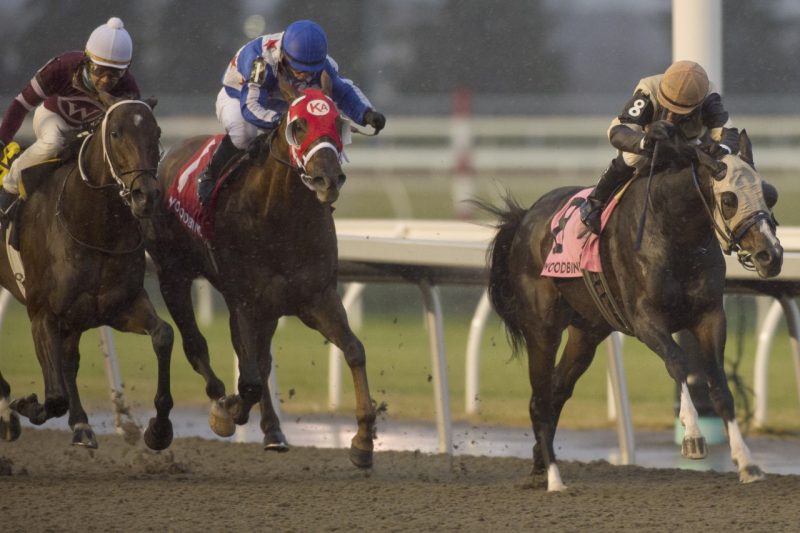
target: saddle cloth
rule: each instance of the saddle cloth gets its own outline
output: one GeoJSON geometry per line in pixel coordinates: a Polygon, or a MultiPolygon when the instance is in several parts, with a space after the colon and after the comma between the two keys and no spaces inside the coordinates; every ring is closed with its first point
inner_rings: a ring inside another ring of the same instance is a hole
{"type": "MultiPolygon", "coordinates": [[[[566,203],[554,216],[551,221],[551,232],[553,236],[553,245],[545,261],[540,276],[545,277],[570,278],[582,277],[584,270],[591,272],[602,272],[599,249],[599,236],[594,234],[581,222],[579,214],[580,207],[594,188],[587,188],[580,191],[570,198],[566,203]]],[[[601,232],[619,201],[619,196],[615,195],[604,210],[601,217],[601,232]]]]}
{"type": "Polygon", "coordinates": [[[217,181],[206,208],[199,201],[197,190],[197,177],[207,166],[224,135],[216,135],[204,142],[201,146],[178,171],[169,188],[165,200],[168,210],[194,235],[204,240],[209,240],[213,237],[215,209],[219,191],[226,179],[239,164],[234,163],[228,166],[217,181]]]}

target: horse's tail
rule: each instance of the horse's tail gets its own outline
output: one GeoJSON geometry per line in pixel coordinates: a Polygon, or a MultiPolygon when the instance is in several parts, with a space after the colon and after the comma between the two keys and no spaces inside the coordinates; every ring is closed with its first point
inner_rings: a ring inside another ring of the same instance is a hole
{"type": "Polygon", "coordinates": [[[487,262],[489,266],[489,277],[488,294],[493,307],[504,322],[508,338],[512,348],[512,356],[517,356],[521,347],[525,346],[525,340],[519,317],[521,316],[520,308],[522,304],[518,288],[514,285],[514,280],[510,270],[510,262],[511,246],[527,212],[507,190],[502,199],[506,207],[498,207],[481,200],[471,200],[473,204],[494,216],[497,220],[495,226],[498,230],[487,251],[487,262]]]}

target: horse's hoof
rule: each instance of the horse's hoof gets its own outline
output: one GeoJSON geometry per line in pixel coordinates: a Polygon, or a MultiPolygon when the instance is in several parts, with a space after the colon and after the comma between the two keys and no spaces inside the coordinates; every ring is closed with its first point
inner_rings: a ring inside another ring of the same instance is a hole
{"type": "Polygon", "coordinates": [[[289,448],[288,442],[283,434],[279,429],[265,434],[263,441],[264,449],[265,451],[288,452],[289,448]]]}
{"type": "Polygon", "coordinates": [[[356,440],[358,436],[356,435],[351,442],[351,446],[349,450],[349,457],[352,463],[357,467],[366,469],[372,467],[373,463],[373,456],[372,443],[370,440],[367,444],[369,445],[369,449],[360,448],[356,446],[356,440]]]}
{"type": "Polygon", "coordinates": [[[10,414],[6,417],[0,417],[0,438],[9,442],[17,440],[21,433],[21,426],[19,416],[14,411],[9,411],[10,414]]]}
{"type": "Polygon", "coordinates": [[[225,437],[231,437],[235,432],[235,425],[233,420],[229,413],[222,406],[219,402],[212,402],[209,414],[209,426],[218,436],[225,437]]]}
{"type": "Polygon", "coordinates": [[[171,421],[166,419],[151,418],[149,422],[148,427],[144,435],[144,441],[148,448],[158,451],[163,450],[169,447],[173,439],[173,429],[171,421]]]}
{"type": "Polygon", "coordinates": [[[707,446],[705,437],[699,436],[701,437],[685,437],[682,442],[681,453],[686,458],[694,460],[704,459],[707,455],[707,446]]]}
{"type": "Polygon", "coordinates": [[[222,398],[218,401],[232,419],[235,425],[245,425],[249,420],[249,410],[244,409],[243,405],[244,401],[240,395],[231,395],[222,398]]]}
{"type": "Polygon", "coordinates": [[[98,445],[94,431],[89,424],[81,423],[77,423],[73,430],[72,445],[84,447],[90,449],[97,449],[98,445]]]}
{"type": "Polygon", "coordinates": [[[750,483],[760,481],[765,479],[765,475],[763,471],[756,465],[749,465],[739,471],[739,479],[741,484],[750,483]]]}

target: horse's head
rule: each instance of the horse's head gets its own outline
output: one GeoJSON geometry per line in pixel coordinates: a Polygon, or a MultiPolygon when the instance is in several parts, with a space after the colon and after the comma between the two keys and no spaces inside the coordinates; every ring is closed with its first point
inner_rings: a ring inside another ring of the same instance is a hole
{"type": "Polygon", "coordinates": [[[746,267],[754,268],[762,278],[774,277],[780,273],[782,265],[783,249],[776,235],[776,229],[771,209],[777,201],[777,192],[772,186],[765,183],[754,167],[751,143],[745,131],[741,132],[739,141],[740,153],[724,156],[721,161],[725,167],[724,171],[718,171],[712,184],[715,199],[714,220],[717,228],[723,230],[716,232],[725,252],[737,251],[741,263],[746,267]]]}
{"type": "Polygon", "coordinates": [[[298,171],[304,184],[315,193],[320,202],[329,204],[335,202],[346,179],[341,167],[341,160],[343,156],[343,146],[349,139],[349,122],[340,115],[329,95],[328,85],[325,81],[328,75],[323,74],[323,90],[308,88],[299,93],[281,78],[280,86],[285,98],[291,102],[283,125],[285,137],[288,143],[292,164],[298,171]]]}
{"type": "Polygon", "coordinates": [[[99,128],[99,134],[102,140],[103,157],[112,177],[121,190],[120,195],[130,207],[133,214],[139,218],[150,217],[158,203],[161,194],[155,177],[160,156],[159,140],[161,132],[152,111],[156,103],[155,98],[145,101],[116,99],[104,94],[100,99],[108,106],[99,128]]]}

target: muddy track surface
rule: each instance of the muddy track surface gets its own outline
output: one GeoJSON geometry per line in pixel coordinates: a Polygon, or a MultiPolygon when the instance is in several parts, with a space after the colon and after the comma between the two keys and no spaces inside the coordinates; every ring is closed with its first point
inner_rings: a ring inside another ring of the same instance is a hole
{"type": "Polygon", "coordinates": [[[167,452],[154,453],[114,435],[99,435],[100,449],[91,451],[70,446],[70,435],[65,432],[29,429],[15,443],[0,442],[0,528],[1,532],[72,531],[565,531],[675,531],[686,528],[701,531],[795,531],[800,523],[800,476],[768,475],[764,482],[740,485],[735,474],[613,466],[605,462],[562,462],[562,476],[569,488],[566,492],[551,494],[544,490],[544,479],[529,477],[530,462],[522,459],[432,455],[409,452],[379,452],[372,471],[361,471],[350,465],[346,450],[299,448],[280,454],[263,451],[260,445],[196,439],[177,439],[167,452]]]}

